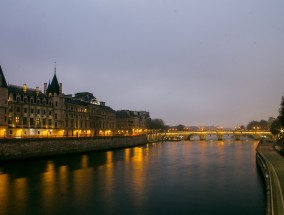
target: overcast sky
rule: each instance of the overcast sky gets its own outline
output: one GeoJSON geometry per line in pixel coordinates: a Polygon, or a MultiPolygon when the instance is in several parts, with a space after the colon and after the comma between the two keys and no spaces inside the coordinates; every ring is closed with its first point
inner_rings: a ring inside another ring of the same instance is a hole
{"type": "Polygon", "coordinates": [[[116,0],[2,0],[0,6],[0,62],[8,84],[21,85],[25,83],[30,87],[43,86],[44,82],[48,82],[54,74],[54,61],[57,61],[57,77],[63,84],[63,93],[68,94],[85,91],[92,92],[98,98],[114,109],[148,110],[152,118],[160,118],[170,125],[216,125],[230,127],[246,124],[252,120],[259,120],[277,116],[284,90],[284,0],[278,0],[116,0]]]}

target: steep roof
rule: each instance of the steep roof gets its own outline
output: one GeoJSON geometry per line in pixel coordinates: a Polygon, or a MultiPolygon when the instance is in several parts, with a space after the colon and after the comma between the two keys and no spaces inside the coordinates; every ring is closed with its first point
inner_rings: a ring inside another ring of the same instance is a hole
{"type": "Polygon", "coordinates": [[[7,83],[4,75],[0,64],[0,87],[5,88],[7,88],[7,83]]]}
{"type": "Polygon", "coordinates": [[[22,86],[10,85],[8,87],[8,92],[10,93],[24,95],[31,96],[35,96],[48,98],[47,96],[40,91],[37,94],[37,90],[32,88],[27,88],[25,93],[23,90],[23,87],[22,86]]]}
{"type": "Polygon", "coordinates": [[[47,93],[49,94],[50,93],[55,93],[59,95],[59,89],[60,89],[58,81],[56,74],[56,72],[53,77],[52,81],[50,85],[48,85],[47,93]]]}

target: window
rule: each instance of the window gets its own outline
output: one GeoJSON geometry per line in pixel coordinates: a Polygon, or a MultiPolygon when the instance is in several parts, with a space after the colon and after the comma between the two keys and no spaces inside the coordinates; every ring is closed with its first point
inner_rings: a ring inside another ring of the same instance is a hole
{"type": "Polygon", "coordinates": [[[51,126],[52,126],[52,120],[50,119],[48,119],[48,125],[51,126]]]}
{"type": "Polygon", "coordinates": [[[55,105],[56,106],[58,106],[58,102],[56,100],[55,105]]]}
{"type": "Polygon", "coordinates": [[[57,128],[57,122],[55,122],[55,128],[57,128]]]}
{"type": "Polygon", "coordinates": [[[57,114],[55,112],[54,118],[57,119],[57,114]]]}
{"type": "Polygon", "coordinates": [[[52,114],[50,110],[49,113],[50,117],[52,114]]]}
{"type": "Polygon", "coordinates": [[[43,110],[43,114],[45,115],[46,114],[46,110],[43,110]]]}
{"type": "Polygon", "coordinates": [[[36,126],[40,126],[40,118],[36,118],[36,126]]]}
{"type": "Polygon", "coordinates": [[[40,114],[40,109],[37,109],[37,114],[40,114]]]}
{"type": "Polygon", "coordinates": [[[27,126],[27,118],[25,117],[23,117],[23,125],[26,126],[27,126]]]}
{"type": "Polygon", "coordinates": [[[15,119],[17,126],[20,122],[20,118],[17,116],[15,119]]]}
{"type": "Polygon", "coordinates": [[[27,111],[27,108],[24,108],[24,112],[26,115],[27,111]]]}
{"type": "Polygon", "coordinates": [[[8,124],[12,124],[13,123],[13,119],[14,118],[10,117],[8,119],[8,124]]]}
{"type": "Polygon", "coordinates": [[[30,113],[33,114],[34,112],[34,110],[32,109],[30,109],[30,113]]]}
{"type": "Polygon", "coordinates": [[[46,119],[43,119],[43,126],[46,126],[46,119]]]}
{"type": "Polygon", "coordinates": [[[30,126],[34,126],[34,118],[30,118],[30,126]]]}
{"type": "Polygon", "coordinates": [[[40,131],[38,131],[38,135],[40,135],[40,131]]]}

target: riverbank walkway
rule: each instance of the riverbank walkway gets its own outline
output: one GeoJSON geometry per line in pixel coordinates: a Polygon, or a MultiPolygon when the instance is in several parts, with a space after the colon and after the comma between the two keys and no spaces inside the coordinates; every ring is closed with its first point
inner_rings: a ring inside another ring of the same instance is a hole
{"type": "Polygon", "coordinates": [[[260,143],[258,147],[257,148],[257,152],[265,161],[266,165],[268,169],[268,174],[264,177],[270,177],[270,188],[266,188],[270,190],[270,203],[271,205],[269,214],[276,215],[284,215],[284,203],[283,199],[284,193],[284,157],[277,152],[271,143],[260,143]]]}

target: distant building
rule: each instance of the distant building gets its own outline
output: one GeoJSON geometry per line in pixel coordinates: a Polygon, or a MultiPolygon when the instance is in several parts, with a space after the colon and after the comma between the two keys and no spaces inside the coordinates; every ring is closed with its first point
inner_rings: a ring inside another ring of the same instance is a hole
{"type": "Polygon", "coordinates": [[[12,85],[8,85],[0,65],[0,137],[27,137],[82,136],[109,135],[113,135],[116,129],[116,113],[112,108],[105,106],[105,102],[99,102],[90,92],[76,93],[74,97],[71,95],[64,95],[62,92],[62,84],[58,82],[55,70],[52,82],[48,84],[44,83],[44,92],[41,92],[39,87],[29,89],[25,83],[21,86],[12,85]]]}
{"type": "Polygon", "coordinates": [[[143,111],[136,111],[124,110],[120,110],[116,112],[116,126],[118,134],[127,135],[144,133],[150,120],[150,117],[149,112],[143,111]]]}

